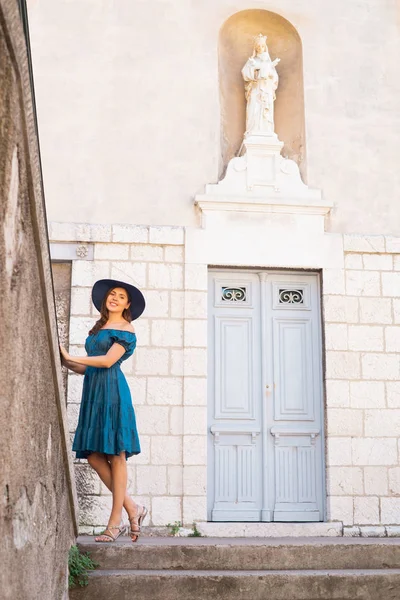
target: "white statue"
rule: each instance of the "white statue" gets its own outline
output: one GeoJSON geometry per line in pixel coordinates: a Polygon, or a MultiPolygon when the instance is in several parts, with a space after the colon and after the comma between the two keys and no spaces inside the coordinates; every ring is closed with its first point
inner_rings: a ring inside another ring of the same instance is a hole
{"type": "Polygon", "coordinates": [[[274,110],[275,91],[278,86],[278,74],[275,67],[281,59],[278,58],[271,62],[266,41],[268,37],[260,34],[255,39],[253,55],[248,60],[242,70],[242,74],[245,81],[245,94],[247,102],[246,117],[246,130],[245,137],[255,134],[268,135],[274,134],[274,110]]]}

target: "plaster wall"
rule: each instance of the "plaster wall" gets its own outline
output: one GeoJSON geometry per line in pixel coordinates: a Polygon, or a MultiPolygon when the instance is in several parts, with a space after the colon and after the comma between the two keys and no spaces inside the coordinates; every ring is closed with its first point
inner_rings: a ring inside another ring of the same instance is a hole
{"type": "Polygon", "coordinates": [[[169,225],[195,225],[193,198],[208,183],[216,183],[221,167],[219,86],[218,81],[218,39],[220,29],[231,15],[247,9],[264,9],[281,15],[293,25],[302,40],[308,185],[322,189],[326,199],[336,205],[326,224],[329,231],[400,234],[397,191],[399,187],[398,146],[400,83],[397,58],[400,50],[399,15],[396,0],[355,2],[319,0],[272,0],[267,3],[256,0],[207,0],[191,3],[174,0],[151,2],[75,0],[30,0],[29,9],[42,153],[49,216],[52,221],[103,223],[118,222],[169,225]]]}
{"type": "Polygon", "coordinates": [[[1,435],[0,480],[1,493],[0,514],[2,544],[0,548],[0,596],[5,600],[36,598],[43,600],[68,600],[68,553],[76,532],[74,481],[67,436],[66,413],[63,396],[46,224],[41,183],[40,167],[29,74],[26,43],[21,21],[18,3],[13,0],[0,0],[0,112],[1,116],[0,139],[0,266],[1,280],[0,311],[2,316],[0,331],[0,419],[1,435]]]}

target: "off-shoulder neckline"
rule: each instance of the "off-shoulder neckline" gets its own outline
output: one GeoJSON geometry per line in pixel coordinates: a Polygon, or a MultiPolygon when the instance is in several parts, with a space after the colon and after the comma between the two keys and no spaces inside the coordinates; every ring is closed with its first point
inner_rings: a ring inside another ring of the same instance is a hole
{"type": "Polygon", "coordinates": [[[101,331],[116,331],[124,333],[128,333],[134,335],[136,335],[136,333],[128,330],[124,330],[113,328],[100,328],[97,333],[101,331]]]}

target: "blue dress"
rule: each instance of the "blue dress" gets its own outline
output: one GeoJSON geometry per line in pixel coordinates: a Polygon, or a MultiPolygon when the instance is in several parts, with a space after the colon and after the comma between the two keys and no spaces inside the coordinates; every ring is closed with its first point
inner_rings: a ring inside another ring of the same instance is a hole
{"type": "Polygon", "coordinates": [[[96,334],[86,337],[85,348],[88,356],[96,356],[105,355],[115,342],[125,347],[125,353],[116,363],[109,368],[102,368],[87,366],[85,373],[78,425],[76,431],[72,448],[76,453],[76,458],[86,458],[92,452],[97,452],[114,455],[118,455],[123,450],[126,458],[140,453],[140,444],[136,424],[136,420],[129,387],[125,377],[120,367],[122,362],[132,355],[136,346],[136,335],[132,332],[113,329],[101,329],[96,334]]]}

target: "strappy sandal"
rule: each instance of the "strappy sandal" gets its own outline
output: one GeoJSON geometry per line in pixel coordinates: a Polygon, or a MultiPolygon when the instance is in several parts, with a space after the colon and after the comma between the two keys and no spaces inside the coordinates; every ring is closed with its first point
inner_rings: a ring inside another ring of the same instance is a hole
{"type": "Polygon", "coordinates": [[[141,532],[141,525],[148,512],[147,508],[144,506],[142,506],[142,509],[139,515],[138,512],[135,516],[129,519],[130,527],[129,534],[131,538],[132,542],[137,542],[141,532]],[[134,524],[137,528],[133,529],[134,524]]]}
{"type": "Polygon", "coordinates": [[[95,542],[102,543],[109,543],[114,542],[122,535],[126,532],[127,526],[122,523],[118,526],[108,526],[99,536],[95,537],[95,542]],[[113,529],[117,529],[118,532],[115,536],[112,532],[113,529]],[[108,539],[99,539],[100,537],[104,537],[108,539]]]}

